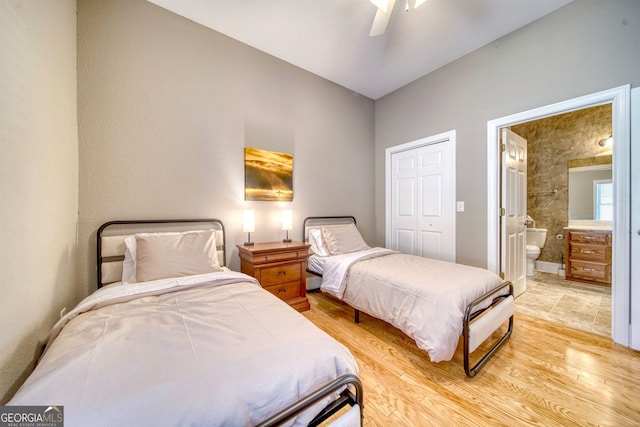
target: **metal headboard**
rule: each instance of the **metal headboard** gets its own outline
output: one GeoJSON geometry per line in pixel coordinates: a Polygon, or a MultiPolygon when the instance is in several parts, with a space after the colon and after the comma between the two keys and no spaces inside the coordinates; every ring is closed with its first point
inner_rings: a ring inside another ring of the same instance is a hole
{"type": "Polygon", "coordinates": [[[103,256],[103,237],[131,235],[136,233],[147,232],[184,231],[203,229],[212,229],[222,233],[222,242],[216,241],[216,253],[222,255],[223,265],[226,265],[226,253],[225,249],[226,239],[224,225],[219,219],[205,218],[207,219],[169,219],[147,220],[118,220],[106,222],[100,226],[97,232],[97,288],[103,287],[102,276],[102,269],[103,263],[115,262],[119,262],[123,260],[125,256],[103,256]],[[163,224],[166,225],[158,229],[157,224],[163,224]],[[210,224],[206,227],[198,226],[194,226],[197,224],[203,225],[210,224]]]}
{"type": "Polygon", "coordinates": [[[302,241],[304,242],[308,242],[308,233],[309,229],[328,225],[351,224],[351,223],[356,224],[356,219],[352,216],[318,216],[314,217],[308,217],[303,221],[302,234],[303,232],[302,241]]]}

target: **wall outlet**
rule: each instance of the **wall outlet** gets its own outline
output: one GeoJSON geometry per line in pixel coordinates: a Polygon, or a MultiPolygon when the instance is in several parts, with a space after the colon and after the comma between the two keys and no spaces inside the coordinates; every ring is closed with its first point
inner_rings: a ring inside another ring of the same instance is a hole
{"type": "Polygon", "coordinates": [[[456,204],[457,210],[457,212],[464,212],[464,201],[457,201],[457,206],[456,204]]]}
{"type": "Polygon", "coordinates": [[[66,307],[63,307],[60,311],[60,318],[64,317],[66,315],[66,311],[67,311],[66,307]]]}

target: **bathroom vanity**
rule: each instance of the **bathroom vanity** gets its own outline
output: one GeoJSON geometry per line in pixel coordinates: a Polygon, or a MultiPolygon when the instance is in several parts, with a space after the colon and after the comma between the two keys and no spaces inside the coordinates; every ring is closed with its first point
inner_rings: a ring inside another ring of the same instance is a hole
{"type": "Polygon", "coordinates": [[[570,160],[568,172],[568,214],[569,223],[565,230],[566,279],[607,286],[611,286],[613,201],[612,184],[612,155],[600,155],[599,156],[570,160]]]}
{"type": "Polygon", "coordinates": [[[607,286],[611,286],[611,251],[612,245],[611,230],[606,228],[568,227],[565,230],[566,276],[566,280],[573,280],[607,286]]]}

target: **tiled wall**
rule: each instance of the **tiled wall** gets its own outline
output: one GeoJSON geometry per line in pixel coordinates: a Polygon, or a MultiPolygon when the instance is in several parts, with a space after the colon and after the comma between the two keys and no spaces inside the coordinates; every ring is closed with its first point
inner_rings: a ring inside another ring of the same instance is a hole
{"type": "Polygon", "coordinates": [[[600,147],[597,142],[611,135],[612,124],[612,113],[611,104],[607,104],[526,123],[510,127],[513,131],[528,141],[527,186],[527,213],[536,221],[536,227],[548,229],[547,240],[538,260],[559,263],[564,255],[564,240],[557,240],[555,235],[564,233],[564,228],[568,223],[568,168],[569,160],[596,156],[611,152],[611,147],[600,147]]]}

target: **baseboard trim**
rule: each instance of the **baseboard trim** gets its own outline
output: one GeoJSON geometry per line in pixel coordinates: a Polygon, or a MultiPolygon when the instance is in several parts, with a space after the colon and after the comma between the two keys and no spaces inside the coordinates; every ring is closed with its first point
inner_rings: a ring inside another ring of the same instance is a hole
{"type": "Polygon", "coordinates": [[[562,267],[560,263],[549,262],[545,261],[535,261],[535,268],[537,271],[549,273],[554,274],[558,274],[558,270],[562,267]]]}

